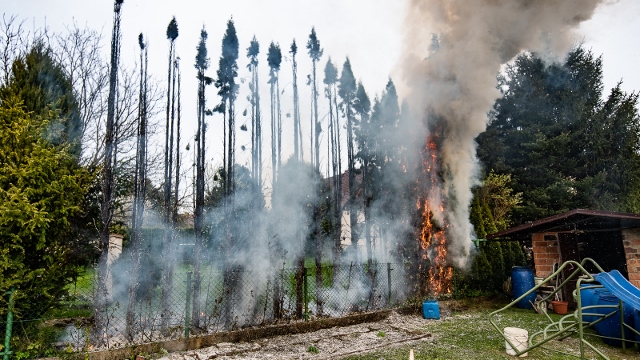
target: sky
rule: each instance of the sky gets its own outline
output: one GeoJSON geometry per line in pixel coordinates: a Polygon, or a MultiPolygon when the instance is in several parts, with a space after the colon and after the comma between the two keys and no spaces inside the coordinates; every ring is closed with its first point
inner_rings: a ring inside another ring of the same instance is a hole
{"type": "MultiPolygon", "coordinates": [[[[324,67],[329,56],[340,70],[348,55],[357,80],[361,80],[371,99],[380,94],[390,77],[399,81],[400,70],[398,66],[401,56],[407,0],[251,0],[211,1],[125,0],[122,9],[122,34],[121,65],[132,67],[139,60],[138,34],[143,33],[149,44],[149,73],[165,88],[168,45],[165,33],[167,25],[174,15],[177,20],[180,34],[176,42],[177,53],[182,59],[183,118],[186,133],[193,133],[196,121],[196,71],[193,66],[200,30],[204,27],[210,36],[207,43],[211,64],[208,76],[214,76],[220,54],[221,41],[228,20],[232,18],[235,23],[240,43],[239,74],[242,82],[237,105],[238,113],[237,125],[251,122],[240,113],[249,105],[246,99],[248,86],[242,79],[248,79],[246,50],[254,34],[260,44],[260,81],[264,127],[268,130],[268,67],[266,63],[266,51],[271,41],[279,43],[285,57],[281,69],[282,109],[283,115],[292,111],[291,65],[287,51],[294,37],[299,47],[297,58],[303,132],[308,130],[310,88],[305,84],[307,74],[311,74],[311,61],[307,55],[305,47],[311,28],[315,26],[324,54],[318,65],[319,90],[321,89],[324,67]]],[[[605,93],[623,78],[623,90],[629,92],[640,90],[640,47],[636,37],[640,32],[640,0],[607,0],[597,10],[593,18],[583,23],[578,31],[581,37],[575,39],[596,54],[603,56],[605,93]]],[[[108,56],[113,13],[113,0],[0,0],[4,16],[16,15],[20,19],[25,19],[25,26],[28,31],[46,26],[53,32],[63,31],[74,22],[81,27],[86,26],[103,31],[105,60],[108,56]]],[[[208,157],[215,163],[222,162],[222,118],[215,116],[207,119],[211,124],[208,134],[208,157]]],[[[288,130],[292,118],[283,117],[285,143],[284,160],[292,153],[292,136],[288,130]]],[[[207,91],[208,108],[219,101],[214,88],[207,91]]],[[[249,132],[238,134],[237,146],[250,145],[249,132]]],[[[327,113],[326,101],[320,91],[320,118],[327,113]]],[[[239,164],[248,165],[249,151],[238,153],[239,164]]],[[[305,138],[305,148],[309,147],[308,134],[305,138]]],[[[265,158],[268,159],[269,149],[264,148],[265,158]]],[[[265,163],[264,173],[269,174],[270,170],[265,163]]],[[[308,161],[308,148],[304,154],[308,161]]]]}

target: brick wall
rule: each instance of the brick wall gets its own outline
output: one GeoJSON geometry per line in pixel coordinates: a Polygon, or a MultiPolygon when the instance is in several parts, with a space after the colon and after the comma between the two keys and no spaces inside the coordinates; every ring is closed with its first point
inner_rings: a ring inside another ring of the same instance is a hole
{"type": "Polygon", "coordinates": [[[640,229],[623,229],[622,234],[623,243],[627,264],[627,269],[630,282],[636,287],[640,287],[640,229]]]}
{"type": "MultiPolygon", "coordinates": [[[[535,268],[535,276],[545,278],[553,273],[553,263],[559,263],[560,259],[558,242],[556,233],[537,233],[532,235],[532,246],[535,268]],[[556,240],[545,240],[544,235],[556,235],[556,240]]],[[[640,240],[640,232],[637,234],[639,235],[638,239],[640,240]]]]}

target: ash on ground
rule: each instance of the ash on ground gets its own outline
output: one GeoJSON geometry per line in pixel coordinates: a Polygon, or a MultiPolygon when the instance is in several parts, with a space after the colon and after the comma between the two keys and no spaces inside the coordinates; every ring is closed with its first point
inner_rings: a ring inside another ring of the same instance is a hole
{"type": "MultiPolygon", "coordinates": [[[[420,314],[401,314],[393,310],[388,317],[381,321],[341,327],[337,327],[301,334],[271,337],[250,342],[230,343],[220,343],[214,346],[197,350],[169,354],[160,360],[193,360],[216,359],[334,359],[346,356],[360,354],[391,347],[423,342],[430,342],[434,340],[433,335],[424,329],[427,322],[442,321],[425,319],[420,314]]],[[[450,316],[449,312],[445,308],[441,313],[443,318],[450,316]]]]}

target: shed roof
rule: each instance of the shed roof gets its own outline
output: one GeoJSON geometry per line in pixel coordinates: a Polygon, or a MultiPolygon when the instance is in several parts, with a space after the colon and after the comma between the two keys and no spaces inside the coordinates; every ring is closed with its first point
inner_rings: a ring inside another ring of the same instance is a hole
{"type": "Polygon", "coordinates": [[[585,232],[612,231],[630,228],[640,228],[640,214],[635,214],[595,210],[575,209],[573,210],[521,225],[502,231],[493,234],[487,235],[487,239],[522,240],[530,239],[531,235],[535,233],[548,232],[585,232]]]}

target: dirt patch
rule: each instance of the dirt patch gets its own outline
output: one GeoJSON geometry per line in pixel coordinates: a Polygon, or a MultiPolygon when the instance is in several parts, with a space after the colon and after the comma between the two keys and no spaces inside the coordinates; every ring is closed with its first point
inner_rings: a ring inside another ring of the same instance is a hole
{"type": "MultiPolygon", "coordinates": [[[[206,348],[169,354],[161,358],[161,360],[194,360],[217,359],[334,359],[372,351],[383,348],[387,348],[415,343],[433,341],[433,335],[425,329],[426,324],[439,320],[425,320],[414,311],[391,311],[387,317],[381,320],[346,326],[328,328],[306,333],[280,335],[273,337],[251,341],[235,342],[222,342],[206,348]]],[[[447,317],[452,313],[447,304],[441,304],[441,317],[447,317]]]]}
{"type": "MultiPolygon", "coordinates": [[[[289,336],[294,334],[307,333],[318,330],[378,321],[386,318],[391,314],[392,310],[383,310],[374,312],[355,314],[338,318],[322,318],[307,322],[302,321],[276,325],[258,327],[191,337],[187,339],[168,340],[109,350],[96,351],[88,354],[91,360],[118,360],[126,358],[132,358],[138,354],[149,354],[194,350],[224,344],[244,344],[255,340],[268,338],[276,336],[289,336]]],[[[84,354],[79,353],[73,358],[84,359],[84,354]]],[[[239,345],[243,352],[243,345],[239,345]]],[[[238,351],[232,349],[233,354],[238,351]]]]}

